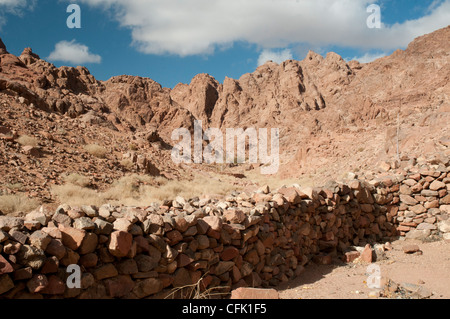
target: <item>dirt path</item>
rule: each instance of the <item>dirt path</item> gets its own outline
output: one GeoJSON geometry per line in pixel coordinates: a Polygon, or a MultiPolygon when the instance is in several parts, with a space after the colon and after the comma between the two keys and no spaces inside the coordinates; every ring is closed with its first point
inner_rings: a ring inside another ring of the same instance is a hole
{"type": "MultiPolygon", "coordinates": [[[[407,283],[422,286],[433,293],[430,299],[450,299],[450,241],[424,242],[410,240],[404,241],[399,240],[392,243],[393,250],[385,252],[388,259],[374,263],[380,267],[381,276],[389,278],[398,284],[407,283]],[[407,244],[417,244],[424,254],[405,254],[401,248],[407,244]]],[[[278,288],[281,299],[358,299],[375,298],[368,295],[375,290],[367,286],[368,277],[367,264],[347,264],[335,259],[333,265],[321,265],[311,264],[307,266],[304,273],[298,278],[291,282],[281,284],[278,288]]]]}

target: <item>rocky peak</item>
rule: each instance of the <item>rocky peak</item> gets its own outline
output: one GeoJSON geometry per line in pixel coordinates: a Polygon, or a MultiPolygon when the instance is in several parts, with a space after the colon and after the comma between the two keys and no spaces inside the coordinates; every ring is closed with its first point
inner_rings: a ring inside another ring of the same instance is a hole
{"type": "Polygon", "coordinates": [[[5,45],[0,37],[0,54],[8,54],[8,52],[5,45]]]}
{"type": "Polygon", "coordinates": [[[19,58],[25,65],[29,65],[34,63],[40,59],[39,55],[36,54],[32,52],[32,49],[28,47],[29,48],[25,48],[19,58]]]}

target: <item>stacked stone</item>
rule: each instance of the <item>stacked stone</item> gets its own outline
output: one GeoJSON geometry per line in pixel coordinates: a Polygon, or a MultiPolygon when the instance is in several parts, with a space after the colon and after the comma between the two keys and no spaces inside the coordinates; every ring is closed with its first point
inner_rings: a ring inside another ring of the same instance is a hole
{"type": "Polygon", "coordinates": [[[188,200],[180,197],[147,207],[114,207],[110,205],[71,207],[65,204],[52,212],[44,206],[22,218],[0,216],[0,298],[162,298],[180,288],[198,283],[201,291],[217,287],[227,287],[221,292],[240,287],[264,287],[275,286],[299,275],[309,261],[326,264],[348,251],[349,247],[387,241],[398,234],[413,237],[434,236],[448,238],[450,227],[448,217],[450,177],[447,166],[414,169],[394,176],[384,176],[369,182],[354,180],[344,183],[330,182],[322,188],[283,187],[271,193],[267,186],[252,194],[236,193],[222,201],[196,198],[188,200]],[[77,264],[81,269],[81,288],[69,288],[67,266],[77,264]]]}
{"type": "Polygon", "coordinates": [[[398,182],[390,188],[395,206],[390,208],[393,212],[394,223],[398,225],[397,229],[400,236],[413,239],[438,238],[443,237],[448,240],[450,237],[445,226],[450,222],[447,221],[450,210],[450,171],[449,166],[440,165],[413,167],[402,175],[397,176],[398,182]]]}

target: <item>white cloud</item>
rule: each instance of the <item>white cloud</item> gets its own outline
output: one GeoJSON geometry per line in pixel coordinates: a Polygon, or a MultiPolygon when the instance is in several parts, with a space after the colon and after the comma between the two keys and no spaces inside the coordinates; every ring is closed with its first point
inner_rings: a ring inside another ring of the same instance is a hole
{"type": "Polygon", "coordinates": [[[85,45],[77,43],[74,39],[71,41],[61,41],[56,44],[54,50],[47,59],[51,61],[60,61],[78,65],[88,63],[101,63],[101,56],[95,54],[89,53],[89,48],[85,45]]]}
{"type": "Polygon", "coordinates": [[[21,16],[26,8],[28,10],[33,10],[36,0],[0,0],[0,27],[4,26],[6,23],[6,15],[7,13],[16,15],[21,16]]]}
{"type": "Polygon", "coordinates": [[[450,20],[450,0],[434,2],[421,18],[389,26],[383,24],[383,29],[368,29],[366,22],[369,15],[365,9],[375,0],[217,0],[179,0],[175,1],[159,0],[146,1],[140,0],[80,0],[79,2],[111,10],[121,25],[131,29],[133,44],[142,52],[150,54],[175,54],[181,56],[212,53],[216,48],[226,46],[241,41],[255,45],[261,49],[270,49],[294,46],[299,43],[306,43],[314,47],[319,47],[335,45],[368,50],[375,49],[385,51],[404,47],[416,37],[448,25],[450,20]]]}
{"type": "Polygon", "coordinates": [[[27,4],[27,0],[0,0],[0,6],[5,8],[12,9],[21,7],[25,7],[27,4]]]}
{"type": "Polygon", "coordinates": [[[355,60],[360,62],[361,63],[369,63],[379,58],[385,57],[388,54],[382,53],[367,53],[362,56],[358,57],[354,57],[350,59],[346,59],[349,61],[350,60],[355,60]]]}
{"type": "Polygon", "coordinates": [[[261,53],[258,59],[258,66],[262,65],[266,62],[270,60],[279,64],[285,61],[293,58],[291,50],[287,49],[280,51],[270,50],[266,49],[261,52],[261,53]]]}

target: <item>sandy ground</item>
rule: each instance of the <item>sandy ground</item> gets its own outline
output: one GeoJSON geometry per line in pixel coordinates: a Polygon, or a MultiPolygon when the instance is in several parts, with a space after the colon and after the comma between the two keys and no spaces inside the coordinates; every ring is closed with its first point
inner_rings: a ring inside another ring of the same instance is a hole
{"type": "MultiPolygon", "coordinates": [[[[450,241],[424,242],[412,240],[399,240],[392,243],[393,250],[385,252],[387,259],[374,263],[380,267],[381,276],[389,278],[398,284],[409,283],[422,286],[433,293],[430,299],[450,299],[450,241]],[[407,244],[417,244],[424,254],[405,254],[401,248],[407,244]]],[[[339,260],[334,260],[332,265],[317,265],[312,263],[306,266],[305,272],[293,281],[281,284],[277,289],[281,299],[361,299],[374,298],[370,293],[377,290],[367,286],[368,279],[367,264],[346,264],[339,260]]]]}

